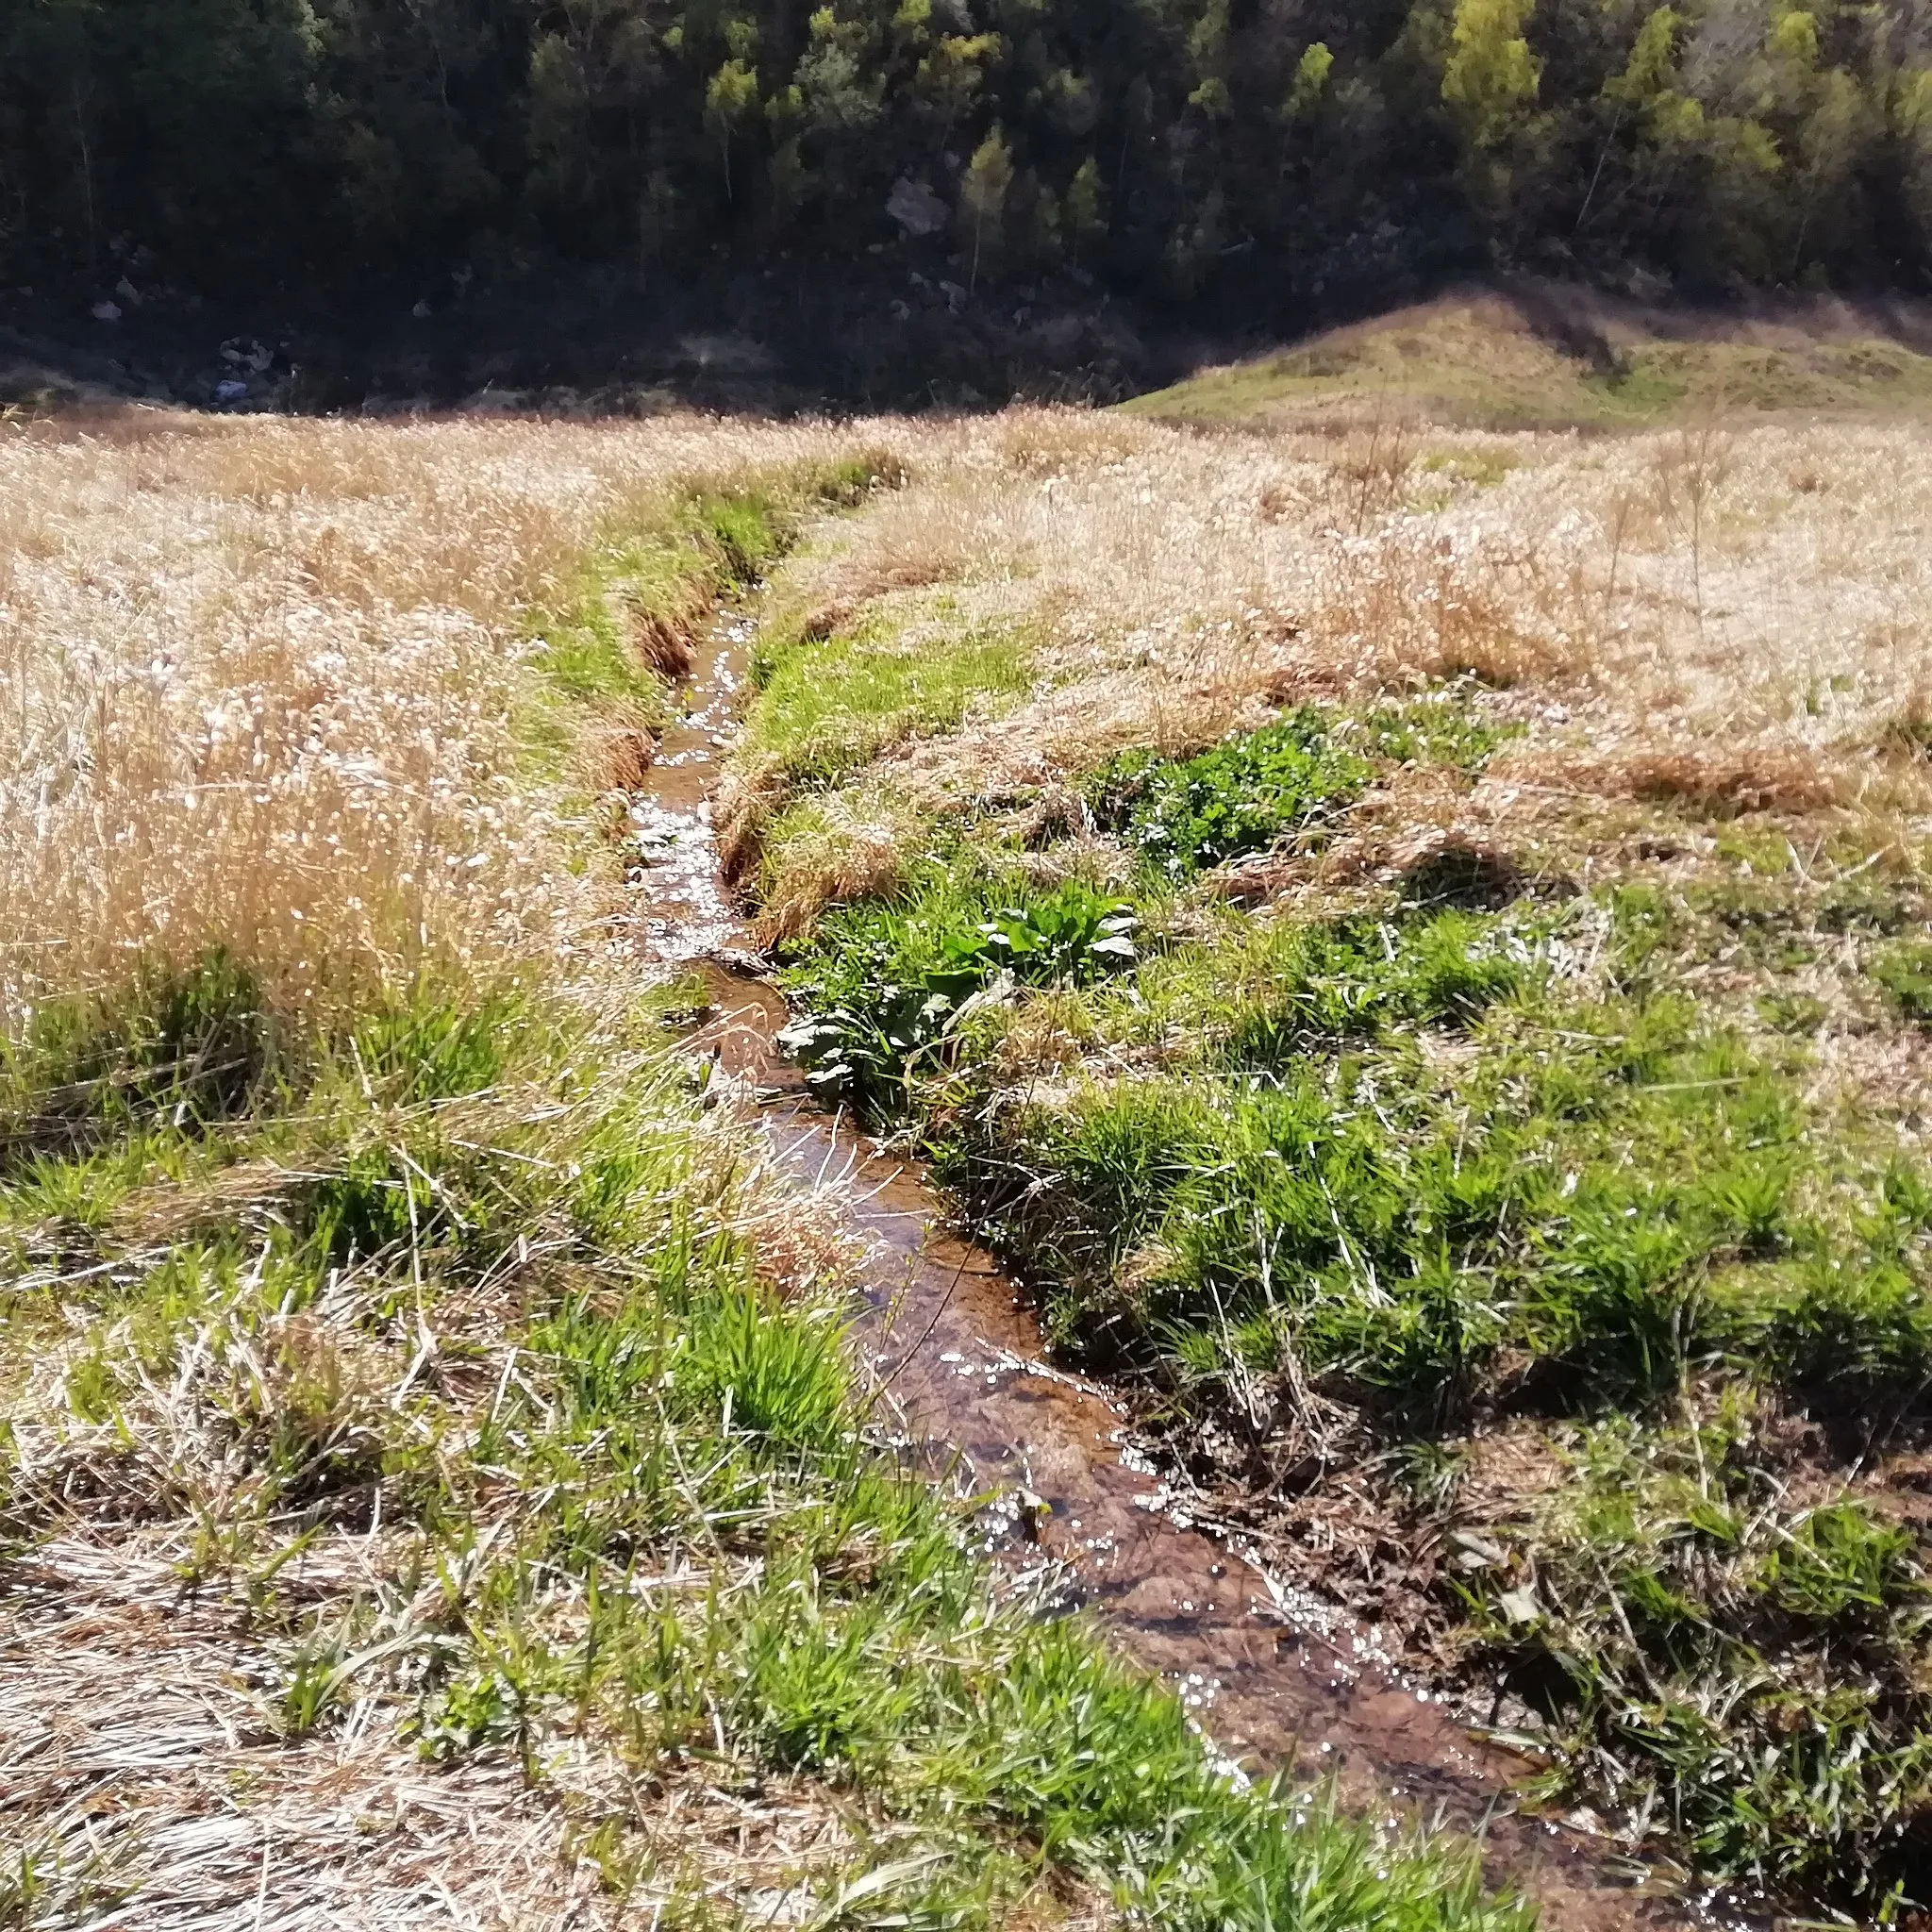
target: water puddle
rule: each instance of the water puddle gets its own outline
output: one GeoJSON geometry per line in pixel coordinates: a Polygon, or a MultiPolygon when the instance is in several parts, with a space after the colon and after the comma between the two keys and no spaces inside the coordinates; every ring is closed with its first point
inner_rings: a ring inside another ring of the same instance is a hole
{"type": "Polygon", "coordinates": [[[1353,1808],[1396,1822],[1435,1821],[1485,1833],[1491,1874],[1535,1895],[1549,1927],[1577,1932],[1714,1924],[1713,1918],[1587,1833],[1512,1810],[1508,1790],[1529,1765],[1475,1736],[1424,1690],[1404,1684],[1380,1653],[1374,1632],[1189,1524],[1103,1390],[1045,1362],[1040,1331],[1014,1284],[990,1255],[949,1226],[942,1203],[921,1170],[820,1108],[773,1044],[788,1015],[782,996],[758,977],[754,943],[718,871],[708,804],[718,758],[728,738],[753,625],[728,612],[707,641],[685,698],[686,722],[666,736],[632,814],[646,947],[652,958],[696,973],[708,995],[691,1044],[713,1058],[715,1089],[754,1108],[778,1166],[805,1188],[830,1192],[841,1221],[862,1239],[867,1344],[911,1450],[962,1470],[975,1488],[1002,1492],[987,1530],[991,1552],[1011,1564],[1049,1564],[1058,1588],[1099,1618],[1125,1654],[1173,1683],[1217,1750],[1253,1773],[1333,1774],[1353,1808]]]}

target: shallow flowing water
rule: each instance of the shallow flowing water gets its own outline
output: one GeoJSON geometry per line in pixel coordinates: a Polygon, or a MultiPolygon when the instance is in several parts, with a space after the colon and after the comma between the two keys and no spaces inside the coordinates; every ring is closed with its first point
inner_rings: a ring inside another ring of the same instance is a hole
{"type": "Polygon", "coordinates": [[[1352,1807],[1403,1823],[1420,1819],[1485,1831],[1490,1872],[1540,1900],[1546,1927],[1586,1931],[1711,1924],[1711,1918],[1584,1832],[1515,1812],[1508,1792],[1527,1763],[1480,1740],[1422,1689],[1403,1684],[1370,1630],[1189,1523],[1104,1391],[1044,1361],[1040,1330],[1016,1286],[989,1254],[950,1227],[942,1202],[916,1164],[883,1153],[847,1121],[824,1112],[774,1045],[788,1012],[781,995],[759,978],[756,951],[719,870],[709,804],[719,756],[729,738],[752,625],[728,614],[708,638],[684,698],[684,722],[666,734],[632,813],[646,951],[699,974],[708,997],[691,1043],[712,1059],[714,1091],[755,1111],[778,1164],[803,1186],[830,1194],[841,1223],[862,1238],[867,1345],[913,1450],[1004,1499],[988,1514],[993,1553],[1015,1565],[1047,1564],[1068,1599],[1086,1605],[1126,1655],[1172,1682],[1217,1749],[1250,1772],[1333,1773],[1352,1807]]]}

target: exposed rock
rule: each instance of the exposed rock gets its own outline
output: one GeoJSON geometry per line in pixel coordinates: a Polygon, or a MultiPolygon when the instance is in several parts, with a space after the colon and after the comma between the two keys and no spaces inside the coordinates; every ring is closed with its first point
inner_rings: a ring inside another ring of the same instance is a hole
{"type": "Polygon", "coordinates": [[[938,233],[945,227],[950,219],[950,210],[946,203],[925,183],[903,175],[894,184],[885,205],[886,212],[909,238],[923,238],[938,233]]]}

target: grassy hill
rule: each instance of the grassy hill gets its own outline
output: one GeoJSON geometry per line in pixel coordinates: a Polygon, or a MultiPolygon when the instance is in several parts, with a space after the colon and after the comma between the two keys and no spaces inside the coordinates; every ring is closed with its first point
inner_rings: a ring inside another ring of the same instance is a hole
{"type": "Polygon", "coordinates": [[[1474,291],[1333,330],[1290,347],[1214,368],[1121,406],[1124,412],[1172,424],[1286,426],[1379,412],[1496,429],[1643,427],[1710,410],[1727,417],[1785,412],[1844,414],[1922,413],[1932,405],[1932,367],[1922,316],[1821,304],[1760,317],[1661,312],[1559,289],[1523,295],[1474,291]]]}

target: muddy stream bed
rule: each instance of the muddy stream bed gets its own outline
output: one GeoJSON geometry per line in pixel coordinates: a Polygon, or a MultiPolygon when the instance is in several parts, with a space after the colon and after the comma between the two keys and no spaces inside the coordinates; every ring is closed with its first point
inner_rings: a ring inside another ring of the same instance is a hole
{"type": "MultiPolygon", "coordinates": [[[[1018,1287],[988,1252],[958,1234],[922,1170],[822,1109],[774,1043],[788,1016],[720,872],[709,813],[718,758],[732,733],[753,624],[728,612],[702,642],[678,724],[666,733],[631,810],[642,946],[651,959],[699,977],[708,998],[689,1043],[712,1060],[714,1089],[756,1116],[780,1168],[831,1202],[840,1223],[862,1241],[860,1336],[906,1432],[908,1451],[1005,1499],[988,1517],[994,1557],[1020,1568],[1049,1564],[1059,1594],[1095,1617],[1124,1654],[1173,1684],[1217,1749],[1249,1772],[1334,1775],[1350,1807],[1400,1824],[1420,1820],[1484,1833],[1489,1873],[1538,1899],[1545,1926],[1570,1932],[1714,1924],[1720,1920],[1591,1833],[1514,1809],[1510,1788],[1531,1766],[1482,1739],[1384,1657],[1375,1633],[1188,1520],[1107,1391],[1043,1360],[1040,1330],[1018,1287]]],[[[1724,1912],[1723,1924],[1764,1923],[1754,1913],[1724,1912]]]]}

